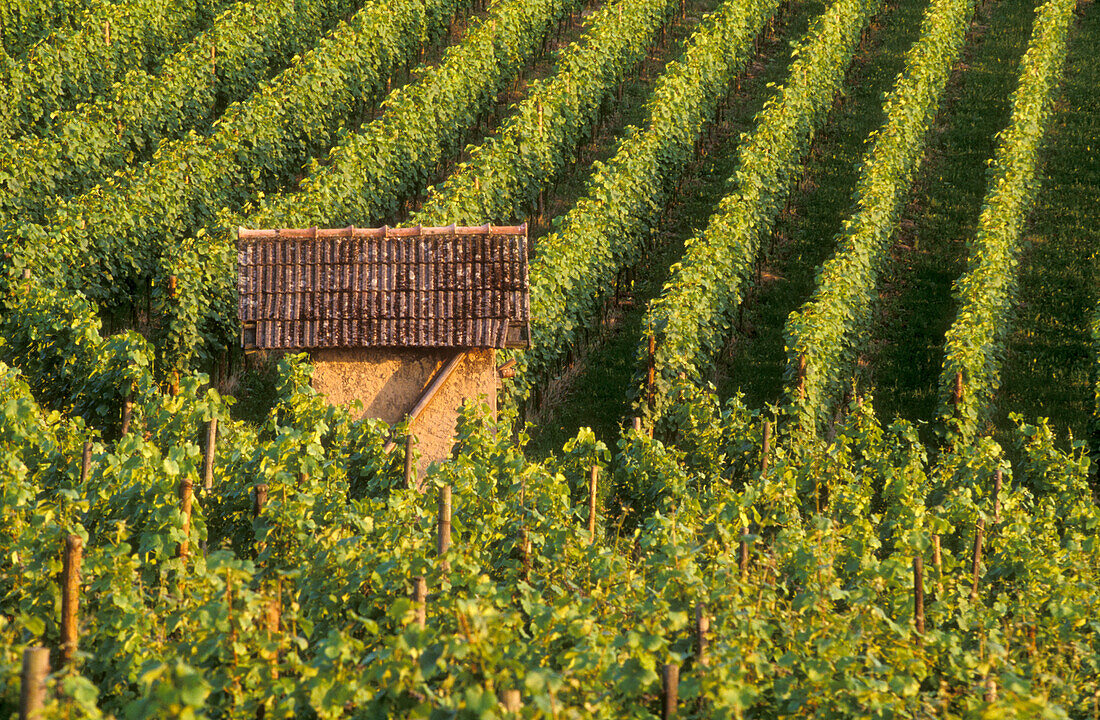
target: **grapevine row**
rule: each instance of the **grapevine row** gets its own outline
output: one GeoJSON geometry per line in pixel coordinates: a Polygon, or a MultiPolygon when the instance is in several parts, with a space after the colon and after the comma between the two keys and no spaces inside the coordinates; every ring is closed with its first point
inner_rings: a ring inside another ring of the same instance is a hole
{"type": "Polygon", "coordinates": [[[553,24],[580,7],[578,0],[516,0],[499,4],[495,13],[460,44],[449,49],[440,65],[385,100],[382,116],[332,149],[324,165],[314,164],[296,192],[265,198],[249,221],[263,227],[316,225],[334,227],[349,224],[368,225],[383,217],[395,214],[403,201],[424,187],[434,172],[455,152],[474,124],[491,110],[500,91],[545,48],[553,24]]]}
{"type": "Polygon", "coordinates": [[[438,67],[427,70],[410,84],[391,93],[383,104],[383,114],[331,149],[325,164],[315,163],[296,191],[259,198],[255,209],[218,222],[213,238],[197,238],[165,255],[160,275],[180,278],[178,295],[158,294],[166,334],[163,346],[174,364],[186,365],[197,349],[225,347],[236,334],[235,285],[236,269],[235,226],[272,227],[369,225],[397,211],[402,202],[424,188],[430,178],[456,153],[476,122],[491,110],[499,93],[545,47],[554,24],[581,6],[580,0],[511,0],[497,4],[483,23],[471,31],[462,42],[448,49],[438,67]]]}
{"type": "Polygon", "coordinates": [[[164,61],[157,75],[147,75],[143,70],[133,70],[114,86],[109,100],[89,102],[59,114],[48,136],[26,135],[0,150],[0,222],[43,222],[61,199],[83,194],[105,176],[150,155],[163,139],[179,137],[192,129],[201,130],[211,123],[223,107],[247,96],[276,69],[301,52],[359,3],[352,0],[313,0],[306,3],[289,0],[270,2],[239,2],[221,14],[209,28],[164,61]]]}
{"type": "MultiPolygon", "coordinates": [[[[8,0],[0,8],[0,56],[6,55],[5,61],[11,63],[19,59],[36,43],[60,26],[76,25],[87,11],[94,10],[96,3],[82,2],[78,0],[8,0]]],[[[10,68],[4,70],[4,78],[10,68]]]]}
{"type": "Polygon", "coordinates": [[[557,73],[549,80],[531,82],[525,97],[496,135],[473,151],[469,160],[461,165],[442,186],[434,189],[412,221],[424,225],[446,225],[451,223],[516,222],[526,217],[538,192],[565,166],[583,134],[595,126],[615,87],[621,84],[626,74],[645,57],[658,32],[679,4],[677,0],[648,0],[644,2],[618,2],[607,5],[589,19],[590,30],[581,44],[571,46],[559,60],[557,73]]]}
{"type": "Polygon", "coordinates": [[[761,0],[749,3],[727,2],[703,19],[686,44],[682,57],[668,65],[656,82],[645,127],[628,129],[612,159],[596,169],[585,196],[564,216],[560,229],[540,240],[531,263],[532,347],[521,356],[513,390],[524,398],[534,386],[546,381],[569,349],[577,345],[581,332],[610,293],[617,273],[639,260],[645,239],[695,150],[702,129],[711,121],[735,78],[748,62],[754,39],[779,7],[779,0],[761,0]]]}
{"type": "Polygon", "coordinates": [[[1092,405],[1095,425],[1100,428],[1100,304],[1093,310],[1089,323],[1092,359],[1092,366],[1090,374],[1093,386],[1093,401],[1092,405]]]}
{"type": "Polygon", "coordinates": [[[723,344],[753,269],[761,239],[767,236],[808,151],[815,129],[823,123],[841,86],[865,28],[883,4],[875,0],[838,0],[817,20],[797,49],[787,82],[769,99],[756,117],[754,130],[742,141],[739,164],[731,180],[733,190],[722,199],[703,232],[687,241],[683,258],[674,267],[660,297],[651,304],[643,322],[647,333],[639,356],[653,368],[653,384],[645,390],[657,401],[681,372],[698,378],[723,344]],[[649,357],[649,338],[655,338],[655,352],[649,357]]]}
{"type": "Polygon", "coordinates": [[[925,11],[919,40],[909,50],[905,65],[885,103],[885,124],[870,137],[872,144],[861,163],[853,212],[839,233],[836,252],[817,272],[817,287],[812,298],[790,316],[785,329],[789,379],[796,387],[790,391],[802,425],[811,430],[832,414],[832,407],[855,368],[855,361],[865,344],[865,335],[877,295],[877,280],[888,258],[887,252],[910,188],[923,159],[926,140],[952,70],[959,57],[976,4],[974,0],[933,0],[925,11]]]}
{"type": "Polygon", "coordinates": [[[14,228],[6,239],[13,269],[28,268],[45,283],[78,288],[105,308],[130,301],[154,274],[162,252],[197,229],[213,224],[223,207],[241,207],[256,191],[283,187],[309,156],[328,146],[347,121],[382,94],[392,73],[415,56],[425,43],[443,34],[451,17],[467,0],[404,0],[399,5],[373,0],[316,47],[245,100],[234,104],[214,125],[210,135],[190,134],[161,146],[148,164],[107,180],[100,186],[60,206],[45,226],[26,224],[14,228]]]}
{"type": "Polygon", "coordinates": [[[118,0],[97,5],[84,17],[77,30],[57,30],[29,51],[21,63],[13,67],[0,88],[0,139],[16,138],[27,132],[47,132],[54,113],[95,97],[111,93],[114,82],[133,69],[141,69],[156,62],[209,24],[214,14],[229,4],[228,0],[118,0]]]}
{"type": "Polygon", "coordinates": [[[989,479],[1003,463],[987,446],[931,468],[911,426],[883,430],[868,414],[853,413],[827,463],[816,463],[780,444],[767,467],[744,439],[759,437],[761,417],[733,404],[722,409],[693,389],[679,399],[694,446],[690,461],[642,434],[629,434],[601,482],[611,486],[593,538],[571,489],[599,459],[599,449],[579,440],[559,471],[524,459],[503,429],[465,419],[459,456],[429,477],[425,493],[392,484],[377,428],[329,408],[309,391],[305,368],[286,362],[277,404],[260,432],[227,420],[225,401],[189,382],[178,398],[140,397],[133,431],[113,443],[92,438],[86,482],[78,482],[84,427],[41,411],[13,373],[0,367],[0,408],[12,461],[0,467],[6,511],[0,518],[0,597],[6,624],[0,625],[0,707],[14,704],[18,651],[32,642],[57,646],[60,556],[65,536],[76,534],[85,546],[80,655],[60,686],[64,699],[87,711],[149,718],[195,713],[285,716],[312,712],[323,718],[423,716],[433,711],[500,712],[498,693],[518,689],[530,716],[648,717],[661,690],[656,670],[666,663],[682,665],[679,715],[688,718],[785,713],[837,715],[872,708],[886,716],[919,714],[932,706],[954,714],[1025,714],[1039,704],[1086,717],[1099,682],[1100,566],[1090,537],[1100,517],[1087,492],[1087,459],[1057,450],[1045,428],[1021,428],[1023,463],[994,494],[989,479]],[[195,434],[210,415],[223,419],[211,492],[202,490],[195,434]],[[437,504],[443,487],[452,488],[453,545],[440,552],[437,504]],[[919,625],[912,600],[912,558],[924,559],[929,597],[919,625]],[[176,490],[185,479],[195,488],[195,505],[185,522],[176,490]],[[696,611],[711,618],[706,651],[697,638],[696,611]],[[418,575],[425,578],[427,601],[413,600],[418,575]],[[972,554],[979,527],[985,530],[984,553],[972,554]],[[622,501],[632,512],[628,520],[611,510],[622,501]],[[266,503],[256,501],[256,482],[267,488],[266,503]],[[1036,545],[1057,553],[1036,561],[1036,545]]]}
{"type": "Polygon", "coordinates": [[[1038,188],[1041,147],[1064,66],[1068,37],[1074,18],[1075,3],[1070,0],[1050,0],[1038,8],[1030,43],[1021,63],[1019,84],[1012,98],[1012,111],[1008,127],[1000,134],[988,175],[988,189],[981,211],[976,236],[970,244],[969,267],[956,283],[955,294],[958,308],[956,317],[946,335],[943,366],[939,381],[940,415],[947,424],[951,441],[972,439],[986,421],[994,396],[1000,384],[1000,368],[1016,295],[1018,266],[1023,226],[1038,188]]]}

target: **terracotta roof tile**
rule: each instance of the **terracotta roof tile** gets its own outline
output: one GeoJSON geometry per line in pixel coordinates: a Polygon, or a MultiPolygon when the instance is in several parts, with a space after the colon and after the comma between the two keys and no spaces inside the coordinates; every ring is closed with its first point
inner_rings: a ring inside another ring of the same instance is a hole
{"type": "Polygon", "coordinates": [[[526,227],[454,227],[444,228],[397,228],[318,230],[240,230],[238,242],[238,282],[240,318],[244,329],[242,344],[247,348],[403,347],[526,347],[528,335],[529,305],[526,227]]]}

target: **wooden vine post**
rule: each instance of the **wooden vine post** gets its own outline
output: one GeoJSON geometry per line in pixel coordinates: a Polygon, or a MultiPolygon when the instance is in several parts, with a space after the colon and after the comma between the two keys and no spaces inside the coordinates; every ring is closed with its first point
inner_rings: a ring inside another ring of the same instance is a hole
{"type": "Polygon", "coordinates": [[[86,483],[90,469],[91,455],[91,442],[86,440],[83,444],[80,478],[80,482],[82,486],[86,483]]]}
{"type": "Polygon", "coordinates": [[[78,616],[79,610],[80,575],[82,560],[83,541],[78,535],[69,535],[66,539],[63,561],[62,580],[62,605],[60,658],[62,665],[70,665],[79,646],[78,616]]]}
{"type": "Polygon", "coordinates": [[[747,580],[749,567],[750,553],[748,542],[749,527],[745,525],[742,529],[742,534],[740,542],[739,569],[741,581],[744,582],[747,580]]]}
{"type": "Polygon", "coordinates": [[[44,647],[31,647],[25,649],[23,654],[19,714],[19,720],[35,720],[40,717],[45,703],[46,693],[46,683],[49,672],[49,649],[44,647]]]}
{"type": "Polygon", "coordinates": [[[595,538],[597,495],[597,486],[598,466],[593,464],[590,471],[589,480],[588,524],[589,544],[594,544],[595,538]]]}
{"type": "MultiPolygon", "coordinates": [[[[531,564],[531,545],[525,521],[520,527],[516,544],[520,557],[520,576],[525,582],[529,579],[531,564]]],[[[526,516],[526,481],[522,480],[520,488],[520,496],[519,501],[520,509],[525,519],[526,516]]]]}
{"type": "MultiPolygon", "coordinates": [[[[180,373],[178,368],[174,368],[171,373],[170,392],[172,396],[178,396],[180,389],[180,373]]],[[[169,297],[174,301],[177,297],[177,276],[173,274],[168,277],[168,287],[169,297]]]]}
{"type": "Polygon", "coordinates": [[[521,558],[521,577],[525,582],[529,579],[531,567],[531,539],[525,526],[520,529],[519,538],[519,546],[521,558]]]}
{"type": "Polygon", "coordinates": [[[1003,475],[1003,471],[1001,467],[997,467],[994,474],[993,493],[993,523],[1000,523],[1000,496],[1002,487],[1003,475]]]}
{"type": "Polygon", "coordinates": [[[675,717],[678,700],[679,666],[674,664],[669,663],[664,665],[662,669],[662,687],[663,691],[662,704],[662,720],[670,720],[675,717]]]}
{"type": "Polygon", "coordinates": [[[704,603],[698,602],[695,608],[696,661],[699,665],[704,667],[709,665],[709,659],[708,655],[709,641],[708,637],[710,625],[709,618],[706,613],[706,607],[704,603]]]}
{"type": "Polygon", "coordinates": [[[933,563],[936,573],[936,593],[937,597],[942,597],[943,592],[942,581],[943,574],[942,569],[942,560],[941,539],[939,534],[932,534],[933,559],[933,563]]]}
{"type": "Polygon", "coordinates": [[[973,547],[972,564],[972,581],[971,600],[977,600],[979,593],[979,575],[982,549],[984,528],[984,519],[978,519],[973,547]]]}
{"type": "MultiPolygon", "coordinates": [[[[405,487],[410,488],[414,487],[414,474],[413,451],[414,437],[411,431],[407,431],[405,437],[404,475],[403,473],[405,487]]],[[[410,422],[407,418],[407,423],[410,422]]]]}
{"type": "Polygon", "coordinates": [[[805,383],[807,366],[805,354],[800,354],[798,357],[797,376],[797,396],[801,399],[805,397],[805,383]]]}
{"type": "Polygon", "coordinates": [[[126,394],[123,400],[121,419],[120,437],[125,437],[129,432],[132,416],[132,409],[133,405],[132,394],[132,390],[126,394]]]}
{"type": "Polygon", "coordinates": [[[189,556],[190,552],[189,540],[191,524],[191,515],[193,500],[193,481],[189,478],[181,478],[178,488],[182,526],[183,538],[180,543],[178,551],[178,557],[185,559],[189,556]]]}
{"type": "Polygon", "coordinates": [[[761,474],[767,473],[769,464],[769,459],[771,448],[771,443],[772,425],[771,420],[765,420],[763,427],[763,440],[761,464],[761,474]]]}
{"type": "Polygon", "coordinates": [[[913,558],[914,607],[914,617],[915,629],[919,636],[923,636],[925,632],[924,594],[923,573],[923,557],[918,555],[913,558]]]}
{"type": "Polygon", "coordinates": [[[426,626],[427,588],[425,576],[420,575],[413,578],[413,600],[416,616],[416,623],[423,630],[426,626]]]}
{"type": "Polygon", "coordinates": [[[258,518],[261,514],[265,505],[269,497],[269,485],[261,483],[254,486],[253,507],[253,519],[258,518]]]}
{"type": "Polygon", "coordinates": [[[507,689],[502,692],[502,696],[501,703],[505,711],[511,713],[519,713],[522,708],[521,690],[512,688],[513,689],[507,689]]]}
{"type": "Polygon", "coordinates": [[[448,485],[441,488],[439,497],[437,531],[437,554],[441,559],[441,567],[444,572],[450,571],[450,565],[446,555],[451,545],[452,490],[448,485]]]}
{"type": "MultiPolygon", "coordinates": [[[[273,595],[268,601],[265,609],[264,618],[267,632],[269,637],[276,636],[279,632],[281,621],[281,578],[276,578],[272,587],[273,595]]],[[[260,517],[269,498],[269,485],[261,483],[254,486],[253,495],[252,516],[254,520],[260,517]]],[[[257,553],[261,553],[264,548],[264,543],[258,543],[257,548],[257,553]]],[[[272,670],[277,673],[277,667],[272,670]]]]}
{"type": "MultiPolygon", "coordinates": [[[[254,486],[252,514],[253,520],[259,518],[269,498],[269,485],[261,483],[254,486]]],[[[265,548],[265,542],[258,542],[256,545],[256,552],[258,556],[262,554],[265,548]]]]}
{"type": "Polygon", "coordinates": [[[648,404],[652,407],[655,401],[655,365],[656,339],[651,326],[648,341],[648,356],[647,379],[647,386],[648,404]]]}
{"type": "Polygon", "coordinates": [[[952,397],[952,402],[956,415],[963,398],[963,377],[961,371],[957,371],[955,376],[952,397]]]}
{"type": "Polygon", "coordinates": [[[213,480],[213,470],[216,447],[217,430],[218,422],[217,417],[212,417],[207,426],[206,444],[204,456],[203,472],[204,484],[204,489],[208,491],[212,490],[213,480]]]}
{"type": "Polygon", "coordinates": [[[989,703],[993,703],[997,701],[998,694],[996,677],[991,673],[986,678],[985,684],[986,686],[984,697],[985,702],[989,703]]]}

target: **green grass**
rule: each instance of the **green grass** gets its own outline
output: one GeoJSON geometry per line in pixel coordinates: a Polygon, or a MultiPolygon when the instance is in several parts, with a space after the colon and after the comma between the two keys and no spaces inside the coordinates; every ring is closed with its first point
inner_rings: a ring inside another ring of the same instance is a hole
{"type": "MultiPolygon", "coordinates": [[[[782,26],[762,49],[762,54],[753,65],[752,75],[733,98],[726,119],[683,184],[679,200],[674,203],[660,229],[657,249],[638,271],[633,288],[636,304],[613,317],[613,325],[602,340],[594,343],[569,384],[568,393],[553,403],[552,411],[535,427],[531,448],[537,454],[545,454],[557,448],[581,426],[590,426],[603,441],[613,443],[624,417],[630,413],[630,392],[645,303],[660,292],[672,263],[680,257],[685,240],[704,228],[721,198],[730,190],[728,180],[737,166],[740,134],[750,129],[753,117],[771,93],[767,85],[784,81],[790,63],[790,47],[805,33],[810,21],[824,10],[823,2],[795,2],[787,9],[782,26]]],[[[875,83],[882,57],[902,53],[916,34],[922,2],[907,0],[884,11],[876,21],[868,45],[859,54],[852,75],[853,89],[840,101],[829,127],[839,116],[881,113],[881,93],[899,67],[897,59],[884,61],[893,70],[883,83],[875,83]]],[[[783,367],[776,366],[771,377],[758,384],[755,372],[746,378],[766,401],[768,391],[778,391],[783,367]]],[[[828,155],[823,145],[830,132],[821,134],[811,155],[828,155]]],[[[782,321],[772,337],[778,339],[778,354],[782,354],[782,321]]],[[[805,271],[811,282],[814,260],[805,271]]],[[[725,392],[731,391],[730,383],[723,383],[725,392]]],[[[777,252],[788,243],[776,243],[777,252]]],[[[840,191],[846,197],[850,194],[850,189],[840,191]]],[[[862,137],[852,140],[857,147],[862,137]]]]}
{"type": "Polygon", "coordinates": [[[1061,97],[1047,138],[1042,188],[1033,210],[1020,270],[1020,306],[1008,347],[995,425],[1000,429],[1012,426],[1008,412],[1021,412],[1030,422],[1037,416],[1048,416],[1059,433],[1069,430],[1079,439],[1088,432],[1093,411],[1090,366],[1093,358],[1088,322],[1096,303],[1097,256],[1100,251],[1100,223],[1096,217],[1100,201],[1100,69],[1094,54],[1100,46],[1100,13],[1093,2],[1082,6],[1084,15],[1071,39],[1061,97]]]}
{"type": "Polygon", "coordinates": [[[767,84],[783,81],[791,61],[791,45],[805,33],[811,20],[825,10],[823,0],[794,0],[781,11],[773,34],[768,34],[726,107],[723,121],[713,125],[713,133],[693,167],[686,170],[679,202],[672,203],[659,230],[659,242],[645,266],[637,269],[632,290],[635,304],[613,312],[605,331],[590,346],[576,368],[567,372],[564,382],[558,383],[558,394],[533,430],[529,449],[537,455],[547,455],[556,450],[582,426],[592,427],[598,438],[612,445],[631,406],[630,389],[635,366],[635,357],[646,302],[660,292],[672,263],[680,256],[684,240],[703,227],[727,188],[727,179],[736,165],[738,138],[751,127],[752,119],[770,94],[767,84]]]}
{"type": "Polygon", "coordinates": [[[999,0],[979,10],[973,36],[948,87],[935,132],[893,248],[892,263],[882,278],[880,309],[872,328],[869,371],[876,409],[884,422],[898,416],[915,421],[930,421],[935,417],[938,379],[942,364],[945,333],[956,314],[951,285],[965,270],[967,238],[973,237],[986,189],[986,163],[993,153],[996,134],[1008,124],[1010,95],[1016,87],[1019,62],[1030,35],[1035,4],[1029,0],[999,0]]]}
{"type": "MultiPolygon", "coordinates": [[[[955,315],[952,284],[966,267],[966,239],[973,236],[986,187],[986,169],[998,132],[1006,125],[1020,59],[1030,36],[1035,4],[1026,0],[998,0],[981,6],[948,90],[886,270],[862,377],[884,421],[898,416],[920,422],[934,418],[945,331],[955,315]]],[[[1100,45],[1100,17],[1089,2],[1071,46],[1064,97],[1052,128],[1044,188],[1036,204],[1021,272],[1021,309],[1006,361],[997,426],[1008,427],[1007,412],[1052,416],[1056,426],[1082,434],[1092,417],[1088,316],[1096,302],[1098,224],[1090,216],[1100,204],[1100,76],[1088,53],[1100,45]]],[[[713,378],[723,398],[743,391],[750,406],[763,406],[781,398],[785,361],[783,330],[788,315],[812,294],[817,266],[834,250],[834,238],[851,207],[851,198],[867,136],[882,123],[882,99],[903,66],[905,50],[917,39],[924,2],[900,0],[883,12],[849,76],[848,90],[816,138],[787,212],[781,215],[763,265],[762,281],[745,303],[744,322],[720,358],[713,378]]],[[[631,408],[631,385],[644,305],[659,292],[686,239],[702,228],[725,191],[738,159],[738,140],[769,93],[765,85],[783,81],[789,61],[788,45],[799,38],[822,3],[796,2],[789,8],[784,26],[766,47],[732,106],[733,110],[685,181],[682,192],[659,229],[661,242],[637,275],[633,289],[636,303],[613,314],[603,333],[569,372],[532,434],[531,451],[542,456],[555,450],[581,426],[592,426],[599,438],[612,443],[631,408]]],[[[577,173],[558,187],[557,213],[582,191],[585,174],[577,173]]]]}
{"type": "Polygon", "coordinates": [[[812,295],[818,266],[835,250],[835,237],[852,208],[852,198],[867,137],[884,122],[882,101],[904,66],[905,54],[918,37],[926,2],[906,1],[892,3],[876,21],[873,51],[861,54],[849,72],[846,95],[838,103],[825,127],[816,136],[805,164],[804,174],[791,195],[790,208],[780,216],[762,267],[761,281],[745,305],[743,330],[732,339],[718,366],[717,387],[723,398],[741,390],[750,406],[758,407],[779,401],[783,392],[786,357],[784,329],[788,316],[812,295]]]}
{"type": "Polygon", "coordinates": [[[593,165],[597,161],[603,162],[611,158],[617,150],[618,139],[625,128],[630,125],[641,126],[646,119],[646,103],[652,92],[656,81],[666,64],[680,55],[685,42],[703,15],[718,7],[722,0],[687,0],[683,17],[674,16],[666,28],[663,41],[651,48],[645,60],[622,83],[621,99],[615,99],[610,110],[592,136],[579,149],[576,163],[559,174],[545,193],[545,220],[533,219],[530,236],[535,243],[553,230],[550,220],[565,214],[586,192],[593,165]]]}

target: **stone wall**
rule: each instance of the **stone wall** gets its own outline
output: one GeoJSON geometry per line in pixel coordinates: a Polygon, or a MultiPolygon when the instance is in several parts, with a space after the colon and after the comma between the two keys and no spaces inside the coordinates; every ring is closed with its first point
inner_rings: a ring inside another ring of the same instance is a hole
{"type": "MultiPolygon", "coordinates": [[[[438,369],[460,349],[357,348],[353,349],[319,349],[310,353],[314,367],[313,386],[333,404],[347,404],[357,399],[363,404],[364,416],[379,418],[391,424],[398,422],[409,412],[438,369]]],[[[430,404],[413,423],[412,431],[417,438],[420,457],[418,476],[422,477],[428,465],[449,455],[453,442],[458,410],[466,400],[476,400],[481,394],[495,415],[499,382],[495,367],[495,351],[491,349],[470,349],[430,404]]]]}

